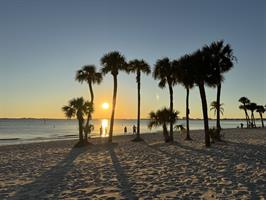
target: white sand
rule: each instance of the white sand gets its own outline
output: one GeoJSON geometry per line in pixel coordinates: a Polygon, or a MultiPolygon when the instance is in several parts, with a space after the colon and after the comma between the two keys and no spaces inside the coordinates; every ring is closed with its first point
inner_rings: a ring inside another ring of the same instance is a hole
{"type": "Polygon", "coordinates": [[[175,134],[176,144],[165,144],[162,139],[162,134],[150,134],[142,135],[146,142],[138,143],[129,142],[134,136],[114,137],[115,144],[108,145],[99,139],[92,139],[93,145],[88,147],[71,149],[75,141],[62,141],[0,147],[0,199],[122,199],[265,199],[266,195],[266,129],[232,129],[224,130],[226,143],[213,144],[211,148],[204,148],[203,131],[193,131],[191,135],[194,141],[184,141],[184,135],[175,134]]]}

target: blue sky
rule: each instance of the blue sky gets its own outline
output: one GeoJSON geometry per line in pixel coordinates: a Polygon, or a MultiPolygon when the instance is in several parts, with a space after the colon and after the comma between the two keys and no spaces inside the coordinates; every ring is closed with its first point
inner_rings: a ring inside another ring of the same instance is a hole
{"type": "MultiPolygon", "coordinates": [[[[230,43],[238,60],[233,69],[225,75],[225,81],[222,87],[222,96],[221,100],[224,104],[225,113],[223,117],[243,117],[243,113],[238,108],[238,99],[242,96],[246,96],[258,104],[266,104],[266,2],[262,0],[249,1],[237,0],[231,1],[227,0],[219,1],[201,0],[131,1],[127,0],[121,1],[100,0],[94,1],[9,1],[1,0],[0,5],[0,88],[1,95],[0,104],[0,117],[41,117],[64,118],[60,108],[71,98],[81,96],[88,98],[88,87],[74,81],[75,71],[85,64],[95,64],[100,68],[100,58],[106,53],[113,50],[119,50],[127,59],[143,58],[153,67],[156,60],[165,56],[175,59],[180,57],[216,40],[224,39],[226,43],[230,43]]],[[[134,75],[128,75],[121,73],[119,77],[118,89],[117,118],[133,118],[136,114],[136,85],[134,75]]],[[[148,112],[169,105],[169,97],[167,88],[163,90],[157,87],[157,82],[150,77],[142,77],[142,117],[147,117],[148,112]]],[[[112,77],[107,75],[101,85],[95,87],[95,117],[106,117],[99,105],[105,101],[111,103],[112,89],[112,77]]],[[[181,116],[185,116],[185,89],[177,85],[174,89],[174,107],[181,112],[181,116]]],[[[191,117],[201,117],[201,105],[198,88],[194,88],[191,93],[191,117]]],[[[207,89],[208,104],[215,99],[216,89],[207,89]]],[[[209,117],[214,117],[211,112],[209,117]]]]}

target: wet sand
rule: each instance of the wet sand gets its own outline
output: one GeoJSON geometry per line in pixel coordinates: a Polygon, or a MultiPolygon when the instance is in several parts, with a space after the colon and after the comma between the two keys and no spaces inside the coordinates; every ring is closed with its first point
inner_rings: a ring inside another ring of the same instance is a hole
{"type": "Polygon", "coordinates": [[[229,129],[223,131],[225,135],[224,142],[212,144],[212,148],[204,148],[204,131],[191,131],[192,141],[184,141],[184,134],[175,133],[175,144],[164,144],[161,133],[147,134],[143,135],[144,142],[137,143],[129,141],[135,136],[118,136],[113,138],[114,144],[106,144],[106,139],[91,139],[92,145],[82,148],[72,148],[76,141],[61,141],[5,146],[0,147],[0,199],[123,199],[266,199],[266,129],[229,129]]]}

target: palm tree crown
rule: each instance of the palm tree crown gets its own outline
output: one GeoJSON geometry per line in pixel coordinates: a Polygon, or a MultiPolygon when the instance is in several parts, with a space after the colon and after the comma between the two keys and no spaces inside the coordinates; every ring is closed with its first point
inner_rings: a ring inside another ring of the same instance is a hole
{"type": "Polygon", "coordinates": [[[153,73],[153,77],[157,80],[159,80],[159,87],[163,88],[166,86],[166,82],[167,83],[171,85],[174,83],[175,79],[173,71],[174,71],[174,68],[172,64],[169,59],[170,58],[166,58],[168,57],[161,59],[157,60],[153,73]]]}
{"type": "Polygon", "coordinates": [[[83,117],[84,115],[90,113],[88,112],[93,112],[93,106],[90,102],[86,101],[81,97],[79,98],[78,98],[70,100],[68,105],[67,106],[63,106],[62,109],[65,114],[67,118],[72,118],[76,116],[78,120],[79,119],[83,119],[83,117]]]}
{"type": "Polygon", "coordinates": [[[127,65],[125,59],[125,57],[118,52],[117,51],[113,51],[106,54],[101,58],[101,63],[103,67],[102,70],[102,72],[104,75],[110,72],[113,76],[117,76],[120,69],[126,71],[127,69],[127,65]]]}
{"type": "Polygon", "coordinates": [[[209,111],[214,110],[214,115],[215,115],[217,111],[218,113],[218,107],[220,110],[220,112],[223,116],[224,108],[221,106],[225,105],[222,103],[221,102],[219,106],[217,102],[218,101],[215,101],[211,102],[211,103],[210,107],[211,105],[210,109],[211,110],[209,111]]]}
{"type": "Polygon", "coordinates": [[[93,65],[86,65],[84,66],[83,66],[81,70],[78,70],[76,74],[76,80],[82,83],[85,81],[89,84],[92,83],[100,84],[102,80],[102,74],[98,72],[96,72],[96,67],[93,65]]]}

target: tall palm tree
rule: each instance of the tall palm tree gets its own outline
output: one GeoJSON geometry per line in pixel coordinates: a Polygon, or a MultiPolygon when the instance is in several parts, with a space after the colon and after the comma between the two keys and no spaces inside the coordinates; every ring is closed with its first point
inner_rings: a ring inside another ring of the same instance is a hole
{"type": "Polygon", "coordinates": [[[241,97],[238,101],[243,104],[240,106],[239,107],[239,108],[244,110],[246,119],[247,127],[248,128],[249,127],[249,123],[250,119],[248,114],[246,106],[250,103],[250,100],[246,97],[241,97]]]}
{"type": "Polygon", "coordinates": [[[110,72],[113,77],[114,85],[113,94],[112,111],[110,124],[109,137],[108,142],[111,143],[112,141],[113,129],[115,113],[116,102],[117,90],[117,77],[119,73],[119,71],[126,71],[127,69],[127,64],[125,60],[125,57],[118,52],[117,51],[113,51],[106,54],[101,58],[101,65],[103,66],[102,71],[103,75],[105,75],[110,72]]]}
{"type": "Polygon", "coordinates": [[[215,71],[215,73],[217,84],[217,100],[216,98],[217,106],[217,110],[216,115],[217,113],[216,126],[218,131],[222,130],[221,129],[220,120],[220,103],[221,89],[221,85],[224,79],[224,75],[223,74],[228,71],[233,67],[233,60],[234,62],[235,58],[233,55],[233,51],[230,45],[228,44],[225,45],[223,40],[219,41],[213,42],[208,46],[203,47],[203,51],[207,54],[208,54],[211,67],[213,67],[215,71]]]}
{"type": "Polygon", "coordinates": [[[214,115],[216,115],[219,110],[220,112],[220,114],[223,115],[224,110],[222,106],[225,104],[221,103],[218,105],[217,101],[213,101],[212,103],[211,101],[210,110],[211,112],[213,110],[214,111],[214,115]]]}
{"type": "MultiPolygon", "coordinates": [[[[153,73],[153,77],[157,80],[159,80],[159,82],[158,86],[161,88],[165,88],[167,83],[169,89],[170,99],[170,112],[173,112],[173,86],[175,83],[174,68],[172,62],[170,62],[169,58],[165,57],[165,58],[157,60],[153,73]]],[[[173,124],[171,120],[170,123],[170,134],[169,138],[172,143],[173,141],[173,124]]]]}
{"type": "Polygon", "coordinates": [[[264,107],[265,106],[259,105],[258,105],[256,109],[256,112],[258,112],[260,116],[261,120],[262,127],[264,127],[264,126],[263,115],[262,117],[263,114],[266,110],[264,107]]]}
{"type": "Polygon", "coordinates": [[[189,126],[189,112],[190,114],[189,105],[189,93],[190,89],[192,89],[194,85],[194,80],[192,75],[191,77],[192,70],[191,63],[189,55],[185,55],[178,60],[174,60],[173,63],[175,74],[176,81],[180,83],[185,87],[186,91],[186,130],[187,132],[185,140],[191,140],[189,126]]]}
{"type": "Polygon", "coordinates": [[[190,57],[192,65],[192,71],[191,75],[197,86],[198,86],[201,98],[204,123],[205,137],[205,146],[208,147],[210,146],[209,123],[208,122],[208,106],[207,102],[205,89],[205,85],[207,85],[211,87],[215,87],[216,83],[216,80],[214,70],[210,64],[209,56],[205,52],[201,50],[197,50],[197,51],[193,53],[190,57]]]}
{"type": "Polygon", "coordinates": [[[140,136],[140,93],[141,77],[141,73],[149,74],[151,72],[150,67],[144,60],[138,60],[136,59],[129,62],[128,67],[129,72],[137,73],[136,74],[137,89],[138,95],[138,102],[137,119],[137,131],[136,138],[132,141],[142,141],[141,137],[140,136]]]}
{"type": "MultiPolygon", "coordinates": [[[[102,74],[98,72],[96,72],[96,67],[93,65],[86,65],[82,67],[82,69],[77,71],[75,79],[79,82],[81,83],[86,82],[89,86],[90,95],[91,99],[91,103],[93,106],[94,100],[94,94],[92,85],[95,84],[100,84],[102,80],[102,74]]],[[[91,129],[88,127],[90,127],[89,123],[91,119],[91,112],[88,112],[87,121],[84,129],[85,135],[85,142],[87,142],[87,136],[91,129]]]]}
{"type": "Polygon", "coordinates": [[[68,105],[62,107],[62,110],[65,114],[67,118],[69,118],[76,117],[78,121],[79,125],[79,145],[82,145],[84,142],[83,133],[83,129],[84,115],[87,115],[88,113],[93,111],[93,105],[89,102],[84,100],[83,97],[81,97],[79,98],[73,99],[69,101],[68,105]]]}
{"type": "Polygon", "coordinates": [[[164,109],[158,110],[155,112],[150,112],[149,115],[150,120],[148,126],[151,130],[152,127],[156,127],[161,126],[163,127],[163,134],[165,142],[171,142],[170,136],[168,132],[167,125],[168,125],[172,122],[173,123],[177,120],[179,112],[177,111],[171,112],[171,110],[166,108],[162,108],[164,109]]]}

